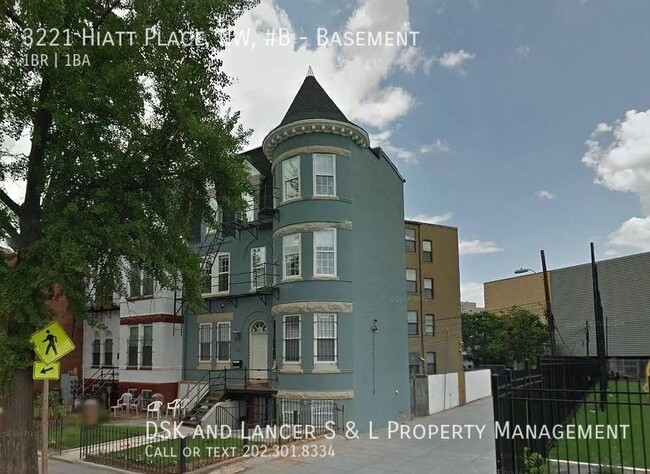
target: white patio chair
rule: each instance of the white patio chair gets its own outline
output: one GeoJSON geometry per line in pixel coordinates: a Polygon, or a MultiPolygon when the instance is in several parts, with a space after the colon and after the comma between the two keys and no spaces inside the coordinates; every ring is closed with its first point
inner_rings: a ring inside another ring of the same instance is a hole
{"type": "Polygon", "coordinates": [[[132,410],[137,414],[139,411],[139,407],[137,403],[134,398],[133,394],[129,392],[122,395],[124,399],[122,403],[128,415],[131,411],[132,410]]]}
{"type": "Polygon", "coordinates": [[[160,415],[161,409],[163,402],[161,401],[152,401],[147,407],[147,412],[146,416],[147,420],[149,418],[149,414],[152,413],[152,418],[154,413],[159,421],[160,419],[160,415]]]}
{"type": "Polygon", "coordinates": [[[171,402],[166,404],[166,414],[168,417],[170,410],[172,413],[172,417],[175,418],[178,412],[182,411],[181,410],[181,399],[176,398],[178,399],[175,399],[171,402]]]}
{"type": "Polygon", "coordinates": [[[131,395],[128,393],[123,393],[119,399],[117,400],[117,404],[112,406],[111,407],[111,411],[116,414],[122,411],[125,407],[125,399],[131,395]]]}

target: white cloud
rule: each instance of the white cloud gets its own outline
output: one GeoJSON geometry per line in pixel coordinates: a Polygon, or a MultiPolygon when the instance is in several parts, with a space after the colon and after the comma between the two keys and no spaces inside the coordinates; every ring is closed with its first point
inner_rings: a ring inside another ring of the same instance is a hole
{"type": "Polygon", "coordinates": [[[474,282],[461,282],[460,288],[461,292],[461,301],[465,301],[474,302],[480,307],[484,307],[484,287],[482,283],[474,282]]]}
{"type": "MultiPolygon", "coordinates": [[[[249,44],[230,45],[222,55],[226,72],[238,80],[230,89],[233,108],[241,111],[244,126],[255,129],[249,146],[258,146],[266,134],[279,123],[303,80],[308,66],[312,66],[316,78],[350,120],[381,129],[388,129],[391,124],[408,114],[416,104],[416,99],[408,90],[390,82],[390,74],[399,70],[411,73],[419,69],[427,71],[431,63],[422,50],[413,46],[359,46],[317,45],[314,33],[311,46],[299,40],[301,33],[292,24],[286,12],[273,0],[262,0],[258,6],[243,15],[236,24],[237,31],[250,32],[249,44]],[[265,45],[266,28],[285,28],[293,38],[287,46],[265,45]]],[[[386,31],[411,31],[408,0],[359,0],[355,9],[340,30],[379,32],[386,31]]],[[[408,153],[402,153],[408,159],[408,153]]]]}
{"type": "Polygon", "coordinates": [[[643,251],[650,251],[650,217],[641,218],[637,217],[633,217],[623,223],[619,229],[609,235],[609,244],[617,246],[633,247],[643,251]]]}
{"type": "Polygon", "coordinates": [[[443,67],[447,69],[454,69],[459,68],[466,62],[474,58],[475,56],[474,54],[466,52],[464,49],[457,51],[453,51],[447,52],[438,58],[438,63],[443,67]]]}
{"type": "Polygon", "coordinates": [[[450,151],[450,147],[448,142],[443,139],[436,139],[434,142],[428,145],[422,145],[419,150],[421,154],[434,153],[445,153],[450,151]]]}
{"type": "Polygon", "coordinates": [[[387,129],[377,133],[370,133],[370,139],[373,146],[379,146],[391,157],[397,157],[401,159],[408,165],[417,165],[421,156],[430,153],[445,153],[449,151],[450,147],[446,140],[439,139],[428,145],[422,145],[416,150],[403,148],[395,145],[391,142],[392,130],[387,129]]]}
{"type": "Polygon", "coordinates": [[[540,190],[535,193],[539,198],[551,200],[555,198],[555,194],[549,191],[545,190],[540,190]]]}
{"type": "Polygon", "coordinates": [[[447,221],[451,219],[453,215],[451,212],[449,212],[439,215],[429,215],[421,214],[411,217],[406,216],[406,220],[416,221],[421,222],[432,224],[440,224],[447,221]]]}
{"type": "Polygon", "coordinates": [[[495,242],[491,241],[482,241],[477,239],[475,240],[470,240],[466,241],[462,240],[459,243],[459,254],[462,255],[482,254],[493,253],[503,251],[503,248],[499,247],[495,242]]]}
{"type": "Polygon", "coordinates": [[[530,46],[526,44],[522,44],[522,45],[517,46],[514,51],[516,56],[521,59],[523,59],[527,58],[530,53],[530,46]]]}
{"type": "Polygon", "coordinates": [[[599,123],[586,144],[588,149],[581,161],[596,171],[596,178],[594,182],[615,191],[634,193],[638,195],[644,217],[633,217],[624,222],[619,229],[609,235],[609,243],[616,246],[632,247],[643,250],[650,250],[650,110],[639,112],[635,110],[628,110],[623,118],[611,124],[599,123]]]}

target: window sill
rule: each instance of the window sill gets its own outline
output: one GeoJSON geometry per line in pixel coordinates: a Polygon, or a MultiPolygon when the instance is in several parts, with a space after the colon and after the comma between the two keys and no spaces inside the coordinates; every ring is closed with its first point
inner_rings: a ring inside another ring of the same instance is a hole
{"type": "Polygon", "coordinates": [[[313,368],[312,373],[340,373],[340,370],[337,364],[323,364],[315,363],[313,368]]]}
{"type": "Polygon", "coordinates": [[[140,366],[139,370],[146,370],[148,371],[152,370],[152,366],[140,366]]]}
{"type": "Polygon", "coordinates": [[[313,275],[313,280],[322,280],[337,281],[341,279],[338,276],[334,275],[313,275]]]}
{"type": "Polygon", "coordinates": [[[285,363],[280,369],[279,372],[282,373],[303,373],[302,366],[302,365],[298,363],[294,364],[289,363],[285,363]]]}
{"type": "Polygon", "coordinates": [[[153,299],[154,297],[154,295],[152,293],[151,295],[147,295],[130,297],[126,298],[127,301],[131,302],[136,301],[153,299]]]}
{"type": "Polygon", "coordinates": [[[207,298],[224,296],[228,296],[230,295],[230,291],[225,291],[221,292],[201,293],[202,298],[207,298]]]}
{"type": "Polygon", "coordinates": [[[138,366],[127,366],[126,365],[125,370],[138,370],[138,366]]]}
{"type": "Polygon", "coordinates": [[[288,277],[284,277],[281,281],[280,283],[285,283],[290,282],[301,281],[304,279],[300,276],[290,276],[288,277]]]}
{"type": "Polygon", "coordinates": [[[300,201],[304,199],[302,196],[292,198],[283,200],[279,205],[279,206],[290,203],[300,201]]]}

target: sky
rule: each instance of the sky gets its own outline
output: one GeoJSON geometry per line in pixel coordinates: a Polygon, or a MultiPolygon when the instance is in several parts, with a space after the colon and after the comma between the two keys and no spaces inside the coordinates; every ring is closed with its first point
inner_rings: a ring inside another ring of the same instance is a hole
{"type": "Polygon", "coordinates": [[[369,132],[372,146],[382,146],[405,178],[405,215],[409,218],[459,227],[462,299],[483,303],[482,282],[512,276],[514,270],[523,267],[539,270],[539,250],[544,248],[550,269],[589,261],[589,242],[595,242],[597,258],[602,259],[650,250],[650,27],[650,2],[643,0],[344,0],[263,0],[238,21],[239,44],[231,44],[223,54],[224,68],[236,81],[229,89],[232,108],[241,111],[243,125],[254,130],[248,146],[258,147],[266,133],[280,122],[310,65],[318,81],[348,117],[369,132]],[[317,28],[326,28],[330,39],[334,33],[408,31],[417,33],[408,46],[375,46],[318,44],[317,28]],[[287,42],[269,42],[268,31],[288,33],[287,42]]]}

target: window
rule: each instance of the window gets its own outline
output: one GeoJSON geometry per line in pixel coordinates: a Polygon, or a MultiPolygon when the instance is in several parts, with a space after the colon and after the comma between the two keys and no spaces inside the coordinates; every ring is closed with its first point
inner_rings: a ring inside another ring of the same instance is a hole
{"type": "Polygon", "coordinates": [[[427,374],[436,374],[436,353],[434,352],[427,352],[426,355],[426,360],[427,374]]]}
{"type": "Polygon", "coordinates": [[[424,298],[431,299],[435,298],[434,297],[433,280],[432,278],[424,278],[423,281],[423,294],[424,298]]]}
{"type": "Polygon", "coordinates": [[[411,352],[410,354],[409,352],[409,373],[411,376],[420,374],[420,360],[419,353],[415,353],[411,352]]]}
{"type": "Polygon", "coordinates": [[[333,196],[336,194],[335,179],[335,155],[323,154],[314,154],[313,157],[314,183],[314,195],[323,196],[333,196]]]}
{"type": "Polygon", "coordinates": [[[406,289],[408,293],[416,293],[417,291],[417,279],[416,270],[414,269],[406,269],[406,289]]]}
{"type": "Polygon", "coordinates": [[[128,350],[128,357],[127,366],[138,366],[138,336],[138,326],[131,326],[129,331],[128,350]]]}
{"type": "Polygon", "coordinates": [[[251,222],[255,220],[255,204],[253,196],[247,193],[243,196],[245,203],[245,216],[247,222],[251,222]]]}
{"type": "Polygon", "coordinates": [[[300,357],[301,352],[300,348],[301,334],[300,315],[285,315],[283,319],[283,340],[284,350],[283,359],[285,363],[300,363],[300,357]]]}
{"type": "Polygon", "coordinates": [[[337,314],[314,314],[314,363],[337,363],[337,314]]]}
{"type": "Polygon", "coordinates": [[[141,365],[147,367],[152,367],[152,348],[153,326],[151,325],[144,325],[143,328],[142,356],[141,365]]]}
{"type": "Polygon", "coordinates": [[[221,322],[217,324],[216,352],[217,362],[230,362],[230,336],[231,322],[221,322]]]}
{"type": "Polygon", "coordinates": [[[143,270],[137,265],[132,265],[130,270],[129,283],[130,297],[144,297],[153,295],[154,291],[154,282],[153,277],[143,270]]]}
{"type": "Polygon", "coordinates": [[[210,254],[205,256],[203,262],[202,261],[203,281],[202,292],[206,294],[212,293],[212,280],[213,282],[212,273],[212,266],[214,265],[215,259],[214,254],[210,254]]]}
{"type": "Polygon", "coordinates": [[[112,333],[108,332],[104,344],[104,366],[113,366],[113,344],[112,333]]]}
{"type": "Polygon", "coordinates": [[[284,200],[294,199],[300,197],[300,157],[297,156],[283,161],[282,164],[282,172],[284,200]]]}
{"type": "Polygon", "coordinates": [[[283,236],[283,247],[284,269],[283,267],[284,278],[289,277],[300,276],[300,261],[301,239],[301,234],[295,234],[291,235],[283,236]]]}
{"type": "Polygon", "coordinates": [[[218,226],[222,223],[223,219],[223,214],[222,210],[218,204],[215,197],[210,197],[209,202],[210,209],[213,216],[215,220],[216,226],[214,228],[208,224],[206,227],[206,232],[209,234],[216,233],[219,227],[218,226]]]}
{"type": "Polygon", "coordinates": [[[100,337],[98,332],[96,332],[95,337],[92,344],[92,366],[99,366],[101,358],[101,344],[100,337]]]}
{"type": "Polygon", "coordinates": [[[419,333],[418,328],[418,316],[417,311],[408,311],[407,313],[408,331],[408,335],[416,335],[419,333]]]}
{"type": "Polygon", "coordinates": [[[254,289],[266,286],[266,247],[251,248],[251,289],[254,289]]]}
{"type": "Polygon", "coordinates": [[[423,240],[422,245],[423,258],[424,262],[432,262],[432,242],[428,240],[423,240]]]}
{"type": "Polygon", "coordinates": [[[435,334],[435,316],[432,314],[426,314],[425,317],[425,335],[432,336],[436,335],[435,334]]]}
{"type": "Polygon", "coordinates": [[[328,422],[332,423],[331,427],[336,425],[336,415],[335,417],[336,407],[333,400],[314,400],[310,402],[311,414],[311,425],[318,429],[326,428],[328,422]]]}
{"type": "Polygon", "coordinates": [[[230,283],[230,253],[223,253],[217,255],[216,267],[212,267],[216,272],[216,285],[217,283],[216,292],[219,293],[228,292],[230,283]]]}
{"type": "Polygon", "coordinates": [[[416,247],[415,242],[416,244],[416,233],[415,229],[411,228],[405,228],[405,247],[406,251],[411,252],[415,252],[416,247]]]}
{"type": "Polygon", "coordinates": [[[315,275],[324,276],[336,276],[336,230],[332,228],[314,232],[314,262],[315,275]]]}
{"type": "Polygon", "coordinates": [[[212,336],[212,323],[200,323],[199,326],[199,362],[211,362],[212,336]]]}

